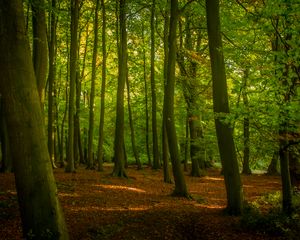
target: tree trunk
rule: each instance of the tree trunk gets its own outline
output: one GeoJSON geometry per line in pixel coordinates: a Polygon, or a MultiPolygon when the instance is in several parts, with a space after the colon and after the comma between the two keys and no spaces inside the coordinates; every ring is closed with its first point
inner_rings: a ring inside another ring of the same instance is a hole
{"type": "Polygon", "coordinates": [[[223,168],[227,197],[227,210],[229,214],[234,214],[236,215],[241,214],[243,198],[242,193],[242,188],[235,148],[233,137],[232,128],[224,122],[224,115],[229,114],[229,109],[227,88],[224,59],[222,49],[222,44],[220,27],[219,6],[219,0],[206,0],[206,8],[207,24],[211,65],[213,88],[213,102],[214,112],[216,116],[215,121],[218,144],[220,155],[223,164],[223,168]]]}
{"type": "Polygon", "coordinates": [[[0,95],[0,134],[1,152],[2,156],[1,163],[1,167],[0,172],[12,172],[12,161],[10,151],[8,135],[7,123],[6,122],[4,110],[4,104],[5,104],[2,98],[1,93],[0,95]]]}
{"type": "Polygon", "coordinates": [[[48,57],[47,33],[46,21],[45,10],[45,4],[44,0],[33,0],[31,3],[32,9],[32,13],[33,35],[33,62],[36,79],[40,100],[42,107],[44,103],[44,91],[46,84],[48,57]]]}
{"type": "Polygon", "coordinates": [[[178,17],[178,0],[171,0],[170,28],[169,29],[169,52],[168,57],[167,80],[164,98],[164,118],[166,122],[166,126],[168,142],[172,165],[173,174],[175,183],[175,188],[173,194],[177,196],[190,197],[188,192],[180,162],[179,152],[178,151],[177,138],[175,126],[174,111],[174,100],[175,78],[176,49],[176,32],[178,17]]]}
{"type": "Polygon", "coordinates": [[[126,1],[124,0],[119,0],[119,16],[120,36],[118,52],[119,63],[118,70],[118,78],[117,99],[117,103],[116,110],[117,108],[116,119],[115,137],[114,144],[114,167],[112,175],[122,177],[127,177],[124,166],[125,162],[124,143],[124,90],[127,73],[127,43],[126,20],[126,11],[125,13],[126,1]]]}
{"type": "Polygon", "coordinates": [[[146,63],[146,53],[145,46],[144,27],[144,23],[142,23],[142,35],[143,47],[143,64],[144,82],[145,101],[145,131],[146,131],[145,135],[146,147],[148,163],[148,166],[152,166],[152,162],[150,154],[149,137],[149,119],[148,100],[148,86],[147,82],[146,63]]]}
{"type": "Polygon", "coordinates": [[[45,133],[43,116],[39,99],[34,70],[31,58],[29,43],[25,30],[22,0],[1,1],[0,2],[0,31],[1,35],[0,40],[0,57],[1,79],[0,84],[1,94],[5,102],[11,103],[5,106],[5,114],[7,121],[9,132],[9,138],[15,175],[16,184],[22,221],[24,238],[37,239],[43,239],[50,234],[52,239],[68,239],[68,235],[62,211],[58,199],[56,186],[47,147],[47,139],[45,133]]]}
{"type": "Polygon", "coordinates": [[[104,137],[104,126],[105,106],[105,98],[106,78],[106,62],[107,58],[106,47],[106,10],[104,0],[101,0],[102,12],[102,75],[101,96],[100,117],[99,131],[98,150],[97,155],[98,153],[98,171],[103,171],[103,159],[104,153],[103,149],[104,137]]]}
{"type": "Polygon", "coordinates": [[[56,167],[55,163],[54,150],[55,146],[54,145],[54,131],[53,127],[54,117],[53,105],[54,98],[53,100],[54,91],[53,91],[56,72],[55,60],[56,34],[56,17],[55,13],[56,9],[56,0],[52,0],[52,9],[50,15],[51,20],[50,21],[50,33],[49,54],[49,63],[48,84],[48,137],[48,149],[51,162],[53,167],[56,167]]]}
{"type": "Polygon", "coordinates": [[[76,74],[77,64],[77,50],[78,46],[77,37],[78,39],[77,33],[78,27],[79,5],[79,0],[71,0],[71,35],[70,58],[70,80],[69,101],[68,124],[69,128],[68,131],[68,135],[67,158],[67,165],[65,169],[66,172],[75,172],[74,153],[74,120],[75,106],[74,102],[75,96],[76,74]]]}
{"type": "Polygon", "coordinates": [[[153,164],[152,168],[155,169],[159,169],[160,167],[159,155],[158,140],[157,127],[157,123],[156,110],[157,112],[156,105],[156,96],[155,75],[155,71],[154,67],[155,61],[155,0],[152,0],[151,13],[151,62],[150,73],[151,87],[152,107],[152,131],[153,151],[153,164]]]}
{"type": "Polygon", "coordinates": [[[130,88],[128,76],[126,77],[127,93],[127,101],[128,109],[129,121],[131,136],[131,141],[133,153],[135,158],[138,170],[140,170],[142,169],[142,165],[139,156],[136,146],[135,139],[135,135],[133,123],[131,107],[130,94],[130,88]]]}
{"type": "Polygon", "coordinates": [[[243,164],[243,168],[242,173],[245,174],[249,175],[251,174],[250,163],[250,138],[250,120],[248,116],[249,112],[249,103],[247,89],[247,81],[249,73],[249,69],[246,69],[245,72],[244,81],[243,94],[242,92],[244,105],[247,112],[246,111],[246,115],[244,118],[244,125],[243,123],[244,131],[244,147],[243,164]]]}
{"type": "MultiPolygon", "coordinates": [[[[169,163],[169,153],[168,142],[166,126],[166,121],[165,114],[163,114],[162,127],[162,158],[163,164],[164,182],[168,183],[172,183],[171,176],[170,178],[169,163]]],[[[169,0],[167,0],[166,3],[165,11],[164,28],[164,36],[163,34],[164,45],[164,92],[166,92],[167,77],[168,65],[168,57],[169,53],[168,48],[168,44],[169,24],[169,7],[168,9],[169,3],[170,5],[169,0]]],[[[165,102],[163,105],[163,113],[165,110],[165,102]]]]}
{"type": "Polygon", "coordinates": [[[95,89],[96,69],[97,52],[98,44],[98,18],[99,0],[97,0],[96,3],[95,11],[94,26],[94,42],[93,53],[92,68],[91,89],[90,96],[89,117],[89,121],[88,142],[88,159],[87,164],[88,162],[87,168],[90,169],[94,169],[93,152],[93,147],[94,127],[94,107],[95,89]]]}

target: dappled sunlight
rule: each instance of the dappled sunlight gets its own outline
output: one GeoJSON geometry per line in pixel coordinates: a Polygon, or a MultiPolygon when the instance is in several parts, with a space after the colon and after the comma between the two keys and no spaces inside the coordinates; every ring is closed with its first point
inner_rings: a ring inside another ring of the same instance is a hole
{"type": "Polygon", "coordinates": [[[143,206],[133,207],[124,207],[120,206],[114,207],[105,207],[95,206],[81,207],[75,206],[77,207],[71,207],[70,210],[74,212],[86,212],[103,211],[109,211],[107,212],[116,211],[145,211],[150,209],[151,207],[152,206],[148,206],[142,205],[143,206]]]}
{"type": "Polygon", "coordinates": [[[194,206],[197,207],[205,208],[210,209],[221,209],[225,208],[225,205],[216,205],[212,204],[208,205],[205,204],[195,203],[194,206]]]}
{"type": "Polygon", "coordinates": [[[116,185],[110,185],[98,184],[93,186],[100,187],[105,189],[120,190],[131,191],[141,193],[146,193],[146,191],[142,189],[131,187],[116,185]]]}
{"type": "Polygon", "coordinates": [[[64,197],[80,197],[80,195],[76,193],[58,193],[59,196],[64,197]]]}
{"type": "Polygon", "coordinates": [[[205,177],[205,179],[215,181],[224,181],[224,179],[223,178],[213,177],[205,177]]]}

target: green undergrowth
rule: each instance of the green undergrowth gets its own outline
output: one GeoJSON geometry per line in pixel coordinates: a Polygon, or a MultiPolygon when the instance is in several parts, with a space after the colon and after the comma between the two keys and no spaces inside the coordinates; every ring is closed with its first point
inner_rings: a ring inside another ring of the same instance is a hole
{"type": "Polygon", "coordinates": [[[293,201],[295,207],[294,211],[291,215],[287,215],[282,212],[281,205],[281,192],[274,192],[276,193],[267,194],[259,198],[255,201],[250,203],[246,203],[244,209],[243,214],[241,218],[241,227],[246,230],[253,231],[263,234],[271,236],[278,236],[284,239],[299,239],[300,227],[300,195],[295,193],[293,201]]]}

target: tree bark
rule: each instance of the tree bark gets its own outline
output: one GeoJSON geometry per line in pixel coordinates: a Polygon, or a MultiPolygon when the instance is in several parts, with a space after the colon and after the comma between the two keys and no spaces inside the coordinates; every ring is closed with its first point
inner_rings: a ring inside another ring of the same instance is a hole
{"type": "Polygon", "coordinates": [[[244,118],[243,124],[244,132],[244,147],[243,164],[243,168],[242,173],[245,174],[249,175],[252,173],[250,167],[250,145],[249,147],[250,141],[250,120],[248,116],[249,114],[249,103],[247,89],[247,82],[249,73],[249,69],[246,69],[245,72],[244,80],[243,93],[242,91],[243,100],[246,111],[246,115],[244,118]]]}
{"type": "Polygon", "coordinates": [[[54,115],[53,106],[54,98],[53,100],[54,91],[53,91],[56,72],[55,60],[56,34],[56,17],[55,12],[56,4],[56,0],[52,0],[52,7],[50,15],[51,20],[50,21],[50,32],[49,53],[49,63],[48,84],[48,137],[48,149],[51,162],[53,167],[56,167],[55,163],[54,150],[55,146],[54,145],[54,128],[53,130],[54,115]]]}
{"type": "Polygon", "coordinates": [[[71,35],[70,58],[70,80],[69,101],[68,124],[69,128],[68,131],[68,135],[67,158],[67,165],[65,169],[66,172],[75,172],[74,149],[74,126],[75,104],[75,90],[76,80],[77,58],[78,44],[77,40],[78,38],[77,34],[78,28],[79,5],[79,0],[71,0],[71,35]]]}
{"type": "Polygon", "coordinates": [[[120,36],[118,52],[119,64],[118,69],[119,73],[118,78],[117,99],[117,103],[116,110],[117,108],[116,119],[115,137],[114,144],[114,167],[112,175],[120,177],[127,177],[125,170],[125,163],[124,140],[124,92],[125,84],[127,73],[127,43],[126,20],[126,0],[119,0],[119,16],[120,36]]]}
{"type": "Polygon", "coordinates": [[[222,49],[222,44],[220,27],[219,4],[219,0],[206,0],[206,8],[207,24],[211,65],[213,88],[213,104],[214,112],[216,116],[215,121],[216,131],[220,156],[223,164],[223,168],[227,198],[227,210],[229,214],[240,215],[243,207],[242,205],[243,199],[241,182],[233,137],[232,128],[224,122],[224,115],[229,114],[229,108],[227,88],[224,59],[222,49]]]}
{"type": "Polygon", "coordinates": [[[102,75],[101,96],[100,117],[99,132],[97,157],[98,159],[98,171],[103,171],[103,159],[104,153],[103,149],[104,137],[104,126],[105,106],[105,98],[106,78],[106,63],[107,59],[106,46],[106,7],[104,1],[105,0],[101,0],[102,12],[102,75]]]}
{"type": "Polygon", "coordinates": [[[155,61],[155,0],[152,0],[151,13],[151,58],[150,77],[151,83],[152,113],[152,131],[153,151],[153,163],[152,168],[155,169],[160,169],[159,152],[158,143],[157,124],[157,120],[156,113],[157,109],[156,102],[156,92],[155,75],[155,71],[154,67],[155,61]]]}
{"type": "Polygon", "coordinates": [[[33,62],[36,79],[40,100],[42,107],[44,103],[44,91],[46,84],[48,59],[47,30],[46,23],[45,8],[45,4],[44,0],[34,0],[31,2],[32,12],[33,38],[33,62]]]}
{"type": "Polygon", "coordinates": [[[68,239],[68,235],[62,211],[58,199],[56,186],[47,147],[47,139],[45,134],[43,114],[42,113],[33,65],[31,59],[29,43],[25,30],[22,0],[16,0],[6,1],[0,0],[0,53],[2,57],[0,59],[1,77],[0,86],[0,93],[5,101],[11,103],[5,106],[5,114],[7,121],[9,132],[9,138],[15,175],[16,184],[23,228],[23,234],[25,239],[43,239],[51,234],[51,239],[68,239]]]}
{"type": "MultiPolygon", "coordinates": [[[[169,163],[169,153],[167,133],[166,126],[166,118],[165,114],[163,114],[162,125],[162,158],[163,164],[164,182],[168,183],[172,183],[171,176],[170,178],[169,163]]],[[[164,92],[166,92],[167,79],[168,73],[167,75],[168,67],[168,57],[169,53],[168,49],[168,39],[170,19],[169,14],[170,13],[169,8],[170,3],[169,0],[167,0],[166,3],[165,11],[164,28],[164,33],[163,37],[164,43],[164,92]]],[[[163,108],[163,113],[165,110],[165,103],[164,101],[163,108]]]]}
{"type": "Polygon", "coordinates": [[[94,169],[93,151],[93,147],[94,127],[94,107],[95,89],[96,69],[97,52],[98,44],[98,18],[99,0],[97,0],[96,3],[95,11],[94,26],[94,39],[93,54],[92,67],[91,88],[90,96],[89,117],[89,121],[88,142],[88,162],[87,160],[88,165],[87,168],[90,169],[94,169]]]}
{"type": "Polygon", "coordinates": [[[167,76],[167,81],[165,90],[164,101],[164,116],[166,123],[167,136],[172,165],[173,174],[175,183],[175,188],[173,194],[177,196],[190,197],[186,184],[180,162],[179,152],[178,151],[177,138],[175,126],[174,111],[174,100],[175,78],[176,49],[176,32],[178,17],[178,0],[171,0],[171,7],[169,35],[169,44],[167,76]]]}

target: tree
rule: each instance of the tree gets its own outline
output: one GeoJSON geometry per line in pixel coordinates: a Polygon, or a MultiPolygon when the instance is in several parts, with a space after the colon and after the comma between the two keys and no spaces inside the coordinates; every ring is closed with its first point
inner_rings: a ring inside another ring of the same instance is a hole
{"type": "Polygon", "coordinates": [[[53,167],[55,167],[54,150],[55,146],[54,145],[54,134],[53,127],[54,117],[53,106],[54,88],[53,90],[54,85],[54,81],[56,72],[55,63],[55,49],[56,43],[55,45],[56,37],[56,16],[55,12],[56,4],[56,0],[52,0],[51,6],[50,19],[51,17],[50,24],[50,31],[49,52],[49,63],[48,84],[48,137],[48,148],[49,154],[52,164],[53,167]]]}
{"type": "Polygon", "coordinates": [[[119,60],[118,65],[118,81],[117,98],[117,102],[116,111],[117,109],[116,118],[115,137],[114,144],[114,167],[112,175],[122,177],[127,177],[124,167],[125,157],[124,146],[124,93],[125,83],[127,75],[127,43],[126,20],[126,0],[120,0],[118,8],[119,8],[119,27],[120,35],[118,51],[118,56],[119,60]]]}
{"type": "Polygon", "coordinates": [[[98,158],[98,170],[101,171],[103,170],[103,158],[104,152],[103,153],[104,132],[104,125],[105,105],[105,98],[106,78],[106,62],[107,58],[106,47],[106,9],[105,5],[104,0],[101,0],[102,12],[102,75],[101,96],[100,117],[99,131],[98,148],[97,156],[98,158]]]}
{"type": "Polygon", "coordinates": [[[178,149],[174,115],[174,99],[175,77],[176,49],[176,32],[178,17],[178,0],[171,0],[169,36],[168,41],[169,44],[168,55],[167,82],[166,83],[164,99],[164,118],[166,122],[166,127],[168,142],[172,165],[173,174],[175,183],[175,188],[173,194],[177,196],[190,197],[185,181],[183,173],[181,167],[178,149]]]}
{"type": "MultiPolygon", "coordinates": [[[[169,0],[167,0],[167,1],[164,13],[164,29],[163,33],[164,51],[164,67],[163,71],[164,79],[164,93],[166,90],[167,79],[168,63],[168,57],[169,53],[168,48],[168,43],[169,25],[169,21],[170,19],[169,14],[170,10],[169,9],[169,4],[170,6],[169,0]]],[[[168,183],[172,182],[169,171],[169,152],[167,135],[165,114],[163,114],[162,127],[162,158],[163,164],[164,182],[168,183]]],[[[165,108],[165,104],[162,107],[165,108]]],[[[163,113],[165,111],[163,108],[163,113]]]]}
{"type": "Polygon", "coordinates": [[[152,113],[152,131],[153,151],[153,164],[152,168],[155,169],[161,168],[160,167],[158,143],[157,126],[156,112],[157,110],[156,106],[157,102],[156,97],[155,74],[154,66],[155,62],[155,0],[152,0],[151,11],[151,62],[150,75],[151,83],[152,113]]]}
{"type": "Polygon", "coordinates": [[[206,7],[207,25],[209,44],[209,48],[211,63],[211,67],[213,86],[213,105],[215,116],[215,120],[216,132],[218,141],[219,151],[223,169],[227,196],[227,210],[229,214],[240,214],[242,211],[242,203],[243,199],[241,182],[233,137],[232,130],[229,124],[224,121],[224,117],[229,113],[229,109],[227,88],[226,79],[224,59],[222,49],[222,43],[220,27],[219,6],[219,0],[206,0],[206,7]]]}
{"type": "Polygon", "coordinates": [[[94,41],[93,54],[92,67],[91,88],[90,96],[89,117],[89,122],[88,143],[88,161],[87,161],[89,170],[90,169],[94,169],[94,164],[93,157],[94,159],[93,152],[93,147],[94,127],[94,109],[95,89],[96,68],[97,53],[98,43],[98,16],[99,0],[97,0],[96,3],[95,9],[94,26],[94,41]]]}
{"type": "Polygon", "coordinates": [[[47,32],[46,22],[45,9],[45,4],[44,0],[34,0],[31,2],[32,10],[32,15],[33,37],[33,62],[35,73],[38,89],[41,104],[43,107],[44,99],[44,91],[46,84],[47,68],[48,63],[47,32]]]}
{"type": "Polygon", "coordinates": [[[76,80],[77,58],[78,45],[77,40],[78,38],[77,33],[78,27],[79,5],[79,0],[71,0],[71,35],[70,58],[70,83],[69,98],[68,127],[69,125],[68,134],[67,159],[67,165],[65,171],[68,172],[75,172],[74,155],[74,121],[75,103],[74,105],[75,99],[75,86],[76,80]]]}
{"type": "Polygon", "coordinates": [[[244,118],[243,124],[244,126],[244,145],[243,164],[243,168],[242,173],[245,174],[250,175],[251,173],[250,165],[249,161],[250,157],[250,145],[249,147],[250,141],[250,120],[248,116],[249,114],[249,104],[248,95],[247,90],[248,92],[247,85],[248,77],[249,73],[249,69],[246,69],[244,75],[244,84],[242,92],[243,99],[244,105],[246,109],[246,115],[244,118]]]}
{"type": "Polygon", "coordinates": [[[20,207],[24,238],[29,239],[44,239],[46,238],[68,240],[68,235],[63,215],[58,199],[56,186],[49,157],[43,119],[32,61],[30,59],[30,53],[29,42],[26,33],[24,21],[23,6],[21,0],[14,0],[8,1],[0,0],[0,51],[1,55],[0,64],[1,74],[0,88],[4,101],[11,103],[5,106],[5,114],[7,121],[9,132],[9,138],[16,181],[16,185],[20,207]]]}

